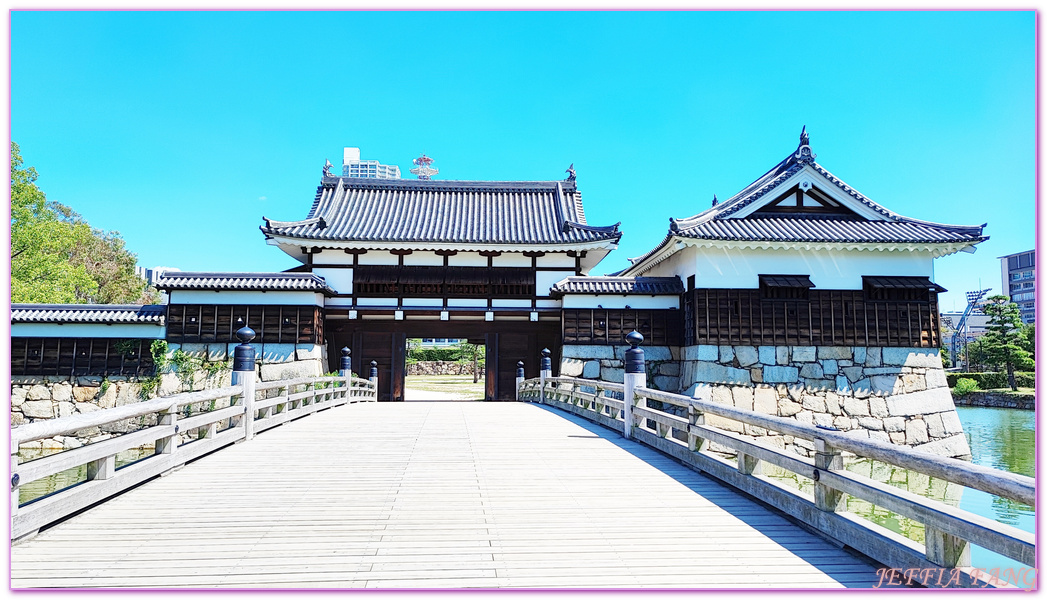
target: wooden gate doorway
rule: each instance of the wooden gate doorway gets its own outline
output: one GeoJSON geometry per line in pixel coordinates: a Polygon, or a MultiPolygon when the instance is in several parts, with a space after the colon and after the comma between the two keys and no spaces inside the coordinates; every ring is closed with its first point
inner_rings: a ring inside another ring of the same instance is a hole
{"type": "Polygon", "coordinates": [[[495,321],[463,320],[435,321],[351,320],[328,317],[325,324],[329,365],[335,369],[343,347],[351,348],[352,370],[363,378],[368,376],[371,360],[378,364],[379,401],[403,401],[406,369],[406,343],[408,338],[468,338],[470,342],[486,345],[485,378],[485,400],[514,401],[517,361],[525,362],[525,377],[538,377],[540,351],[548,347],[552,352],[554,375],[558,372],[561,334],[559,321],[495,321]]]}

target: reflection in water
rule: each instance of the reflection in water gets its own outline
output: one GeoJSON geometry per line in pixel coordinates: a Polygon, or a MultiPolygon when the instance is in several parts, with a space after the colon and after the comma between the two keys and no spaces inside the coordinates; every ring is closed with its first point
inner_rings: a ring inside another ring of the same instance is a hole
{"type": "MultiPolygon", "coordinates": [[[[1035,413],[1031,411],[977,407],[956,407],[972,451],[972,463],[1033,477],[1035,468],[1035,413]]],[[[1033,507],[870,459],[854,459],[845,464],[846,469],[870,478],[1029,532],[1034,532],[1035,515],[1033,507]]],[[[924,543],[924,528],[922,524],[847,495],[847,510],[920,543],[924,543]]],[[[981,568],[1017,569],[1025,565],[982,548],[971,545],[971,565],[981,568]]],[[[763,474],[813,497],[813,481],[765,463],[761,465],[763,474]]]]}
{"type": "MultiPolygon", "coordinates": [[[[55,492],[86,481],[87,477],[87,465],[83,465],[19,486],[19,505],[38,499],[55,492]]],[[[154,454],[153,447],[144,447],[122,451],[116,455],[116,468],[121,467],[154,454]]],[[[29,450],[25,448],[18,453],[20,464],[62,452],[60,449],[29,450]]]]}

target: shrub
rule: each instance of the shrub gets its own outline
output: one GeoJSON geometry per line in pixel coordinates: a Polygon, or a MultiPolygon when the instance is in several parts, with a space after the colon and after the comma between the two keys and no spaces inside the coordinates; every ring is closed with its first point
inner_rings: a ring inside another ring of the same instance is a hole
{"type": "MultiPolygon", "coordinates": [[[[983,390],[1003,388],[1009,388],[1006,372],[989,372],[987,373],[947,373],[947,379],[949,387],[956,387],[958,381],[962,378],[973,380],[983,390]]],[[[1020,387],[1026,387],[1030,388],[1035,387],[1035,373],[1031,372],[1015,372],[1016,383],[1020,387]]]]}
{"type": "Polygon", "coordinates": [[[952,390],[955,395],[963,396],[979,389],[979,385],[974,379],[966,378],[959,378],[952,390]]]}

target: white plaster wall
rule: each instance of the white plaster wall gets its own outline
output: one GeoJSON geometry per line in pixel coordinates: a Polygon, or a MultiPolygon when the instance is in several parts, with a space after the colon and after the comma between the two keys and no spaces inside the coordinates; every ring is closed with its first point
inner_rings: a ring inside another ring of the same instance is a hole
{"type": "Polygon", "coordinates": [[[522,253],[513,252],[509,252],[493,258],[493,266],[498,267],[530,267],[532,259],[523,255],[522,253]]]}
{"type": "Polygon", "coordinates": [[[536,295],[540,297],[548,296],[552,286],[559,281],[575,274],[573,270],[571,271],[536,271],[536,295]]]}
{"type": "Polygon", "coordinates": [[[696,274],[696,262],[693,255],[695,248],[688,248],[684,250],[676,253],[641,276],[662,277],[670,277],[676,275],[680,277],[681,281],[686,288],[687,282],[687,278],[696,274]]]}
{"type": "Polygon", "coordinates": [[[596,308],[601,305],[604,309],[613,308],[623,308],[627,305],[634,309],[658,309],[679,308],[679,296],[675,295],[658,296],[622,295],[598,295],[568,294],[563,297],[563,308],[596,308]]]}
{"type": "Polygon", "coordinates": [[[357,305],[362,306],[394,306],[398,303],[396,298],[357,298],[357,305]]]}
{"type": "Polygon", "coordinates": [[[486,307],[487,303],[486,299],[470,298],[458,298],[456,299],[448,299],[448,307],[486,307]]]}
{"type": "Polygon", "coordinates": [[[352,306],[353,304],[352,298],[333,298],[335,297],[326,299],[326,306],[330,307],[341,306],[352,306]]]}
{"type": "Polygon", "coordinates": [[[405,297],[402,302],[402,306],[409,307],[442,307],[442,298],[407,298],[405,297]]]}
{"type": "Polygon", "coordinates": [[[448,266],[460,266],[487,267],[487,257],[482,256],[477,253],[467,252],[460,252],[457,254],[449,257],[448,266]]]}
{"type": "Polygon", "coordinates": [[[563,305],[560,299],[547,300],[543,299],[538,299],[536,302],[536,308],[559,308],[563,305]]]}
{"type": "Polygon", "coordinates": [[[443,257],[438,255],[433,251],[416,251],[404,256],[404,266],[443,266],[443,257]]]}
{"type": "Polygon", "coordinates": [[[530,300],[510,299],[493,299],[492,303],[493,307],[504,308],[530,308],[531,304],[530,300]]]}
{"type": "Polygon", "coordinates": [[[353,256],[346,253],[339,249],[324,249],[318,254],[314,254],[312,260],[313,264],[336,265],[351,265],[353,262],[353,256]]]}
{"type": "Polygon", "coordinates": [[[569,267],[571,271],[570,275],[574,275],[575,258],[569,256],[565,253],[550,253],[537,258],[537,267],[569,267]]]}
{"type": "Polygon", "coordinates": [[[230,290],[223,291],[203,290],[173,290],[170,294],[169,304],[243,304],[276,305],[284,304],[293,305],[314,305],[321,306],[325,303],[323,294],[307,291],[252,291],[230,290]]]}
{"type": "MultiPolygon", "coordinates": [[[[752,289],[759,288],[759,274],[807,274],[817,289],[862,289],[862,276],[890,275],[895,276],[920,276],[933,277],[933,258],[929,252],[890,252],[847,250],[777,250],[714,248],[688,248],[678,253],[691,256],[696,274],[696,288],[715,288],[752,289]]],[[[686,278],[681,272],[681,279],[686,283],[686,278]]],[[[671,275],[663,272],[659,275],[671,275]]]]}
{"type": "Polygon", "coordinates": [[[317,268],[313,268],[313,274],[323,277],[328,285],[339,293],[344,294],[352,294],[353,286],[353,269],[349,268],[333,268],[329,269],[317,268]]]}
{"type": "Polygon", "coordinates": [[[107,324],[69,323],[65,324],[51,323],[11,323],[11,337],[66,337],[71,338],[82,337],[105,338],[164,338],[166,334],[166,327],[153,324],[107,324]]]}
{"type": "Polygon", "coordinates": [[[369,250],[364,254],[359,255],[358,265],[399,265],[399,257],[390,253],[389,251],[377,250],[369,250]]]}

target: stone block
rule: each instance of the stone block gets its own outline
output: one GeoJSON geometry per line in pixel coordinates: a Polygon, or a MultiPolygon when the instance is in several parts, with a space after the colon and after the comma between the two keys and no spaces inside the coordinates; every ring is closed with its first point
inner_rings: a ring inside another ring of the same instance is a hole
{"type": "Polygon", "coordinates": [[[924,420],[926,424],[928,434],[930,438],[939,438],[946,437],[946,433],[941,413],[936,413],[932,414],[924,415],[924,420]]]}
{"type": "Polygon", "coordinates": [[[965,435],[960,434],[916,446],[915,449],[939,455],[957,458],[969,458],[972,454],[965,435]]]}
{"type": "Polygon", "coordinates": [[[800,377],[816,379],[822,378],[825,373],[823,371],[822,365],[815,363],[805,363],[801,368],[799,372],[800,377]]]}
{"type": "Polygon", "coordinates": [[[831,391],[827,391],[824,398],[827,412],[836,416],[844,415],[841,402],[841,397],[837,394],[831,391]]]}
{"type": "Polygon", "coordinates": [[[115,405],[119,406],[136,403],[142,401],[140,385],[135,383],[122,383],[117,386],[117,395],[115,405]]]}
{"type": "Polygon", "coordinates": [[[70,436],[63,439],[63,450],[69,450],[79,448],[84,445],[75,437],[70,436]]]}
{"type": "Polygon", "coordinates": [[[69,381],[70,377],[63,375],[49,375],[44,377],[44,381],[48,383],[61,383],[69,381]]]}
{"type": "Polygon", "coordinates": [[[601,367],[599,380],[600,379],[607,381],[620,383],[624,382],[624,368],[605,367],[601,367]]]}
{"type": "Polygon", "coordinates": [[[98,387],[74,387],[72,390],[72,400],[79,403],[88,402],[94,399],[99,394],[100,388],[98,387]]]}
{"type": "Polygon", "coordinates": [[[865,363],[867,355],[867,347],[855,347],[853,351],[853,362],[856,364],[861,365],[865,363]]]}
{"type": "Polygon", "coordinates": [[[785,387],[785,394],[780,394],[780,396],[788,395],[788,397],[795,401],[800,402],[805,394],[805,388],[801,385],[791,385],[779,384],[779,387],[785,387]]]}
{"type": "Polygon", "coordinates": [[[160,383],[157,390],[157,395],[162,397],[172,395],[183,391],[183,382],[176,373],[165,373],[161,375],[160,383]]]}
{"type": "Polygon", "coordinates": [[[815,412],[813,415],[813,424],[818,427],[829,428],[833,428],[833,417],[827,414],[815,412]]]}
{"type": "Polygon", "coordinates": [[[578,377],[582,375],[583,369],[585,364],[583,361],[576,359],[570,359],[566,358],[561,361],[560,370],[561,376],[570,377],[578,377]]]}
{"type": "Polygon", "coordinates": [[[30,386],[44,382],[44,378],[42,376],[30,375],[18,376],[11,376],[11,385],[23,385],[30,386]]]}
{"type": "Polygon", "coordinates": [[[778,402],[778,413],[780,416],[787,417],[795,415],[801,412],[803,408],[801,404],[787,399],[783,399],[778,402]]]}
{"type": "Polygon", "coordinates": [[[835,390],[835,379],[804,379],[804,384],[807,390],[814,392],[815,391],[820,391],[835,390]]]}
{"type": "Polygon", "coordinates": [[[711,391],[711,401],[722,404],[733,406],[733,396],[731,388],[726,386],[712,386],[711,391]]]}
{"type": "MultiPolygon", "coordinates": [[[[650,362],[667,361],[672,360],[672,354],[670,348],[666,346],[652,346],[648,347],[640,346],[644,349],[645,357],[645,361],[650,362]]],[[[624,352],[630,348],[627,346],[621,346],[618,358],[624,361],[624,352]]]]}
{"type": "Polygon", "coordinates": [[[911,419],[906,422],[905,430],[906,440],[906,444],[911,446],[919,444],[923,444],[929,441],[927,429],[925,422],[921,419],[911,419]]]}
{"type": "Polygon", "coordinates": [[[880,376],[873,376],[869,378],[874,393],[890,395],[893,394],[905,394],[904,383],[900,376],[886,375],[880,376]]]}
{"type": "Polygon", "coordinates": [[[88,387],[99,387],[101,384],[103,378],[100,376],[81,376],[76,378],[75,386],[88,387]]]}
{"type": "Polygon", "coordinates": [[[51,400],[51,392],[46,386],[37,384],[30,387],[27,392],[26,397],[29,400],[51,400]]]}
{"type": "Polygon", "coordinates": [[[295,361],[314,359],[319,360],[323,358],[323,346],[311,344],[296,344],[294,352],[295,361]]]}
{"type": "Polygon", "coordinates": [[[21,412],[12,411],[10,414],[10,426],[14,427],[22,425],[26,423],[26,420],[24,416],[21,412]]]}
{"type": "Polygon", "coordinates": [[[893,432],[889,433],[889,438],[892,443],[899,444],[905,444],[905,435],[904,431],[900,432],[893,432]]]}
{"type": "Polygon", "coordinates": [[[612,346],[596,345],[564,345],[562,348],[562,356],[565,358],[570,358],[586,360],[606,358],[609,359],[614,358],[614,349],[612,346]]]}
{"type": "Polygon", "coordinates": [[[675,377],[680,375],[680,366],[678,362],[663,362],[658,364],[655,370],[659,375],[668,376],[673,376],[675,377]]]}
{"type": "Polygon", "coordinates": [[[860,426],[866,429],[875,430],[884,430],[884,424],[882,420],[874,417],[860,417],[858,420],[860,426]]]}
{"type": "Polygon", "coordinates": [[[853,417],[870,416],[869,405],[869,401],[866,399],[862,399],[850,397],[845,397],[843,403],[843,407],[846,414],[853,417]]]}
{"type": "Polygon", "coordinates": [[[904,432],[905,426],[905,417],[889,417],[883,420],[884,427],[887,432],[904,432]]]}
{"type": "Polygon", "coordinates": [[[946,434],[951,435],[961,433],[963,432],[962,425],[957,413],[955,410],[950,410],[940,413],[940,414],[946,434]]]}
{"type": "Polygon", "coordinates": [[[909,394],[902,394],[886,397],[888,411],[891,416],[911,416],[950,411],[956,412],[951,395],[947,388],[937,388],[932,390],[926,390],[909,394]]]}
{"type": "Polygon", "coordinates": [[[56,416],[60,418],[70,416],[74,414],[74,405],[72,401],[63,401],[61,402],[55,402],[55,408],[56,416]]]}
{"type": "Polygon", "coordinates": [[[869,439],[874,440],[880,441],[886,443],[891,443],[891,440],[888,434],[884,431],[869,430],[869,439]]]}
{"type": "Polygon", "coordinates": [[[755,383],[763,383],[763,370],[762,367],[760,367],[749,369],[751,381],[755,383]]]}
{"type": "Polygon", "coordinates": [[[262,364],[260,378],[263,381],[273,381],[283,379],[289,379],[303,377],[313,377],[322,375],[321,361],[317,360],[308,360],[286,363],[266,364],[262,364]]]}
{"type": "Polygon", "coordinates": [[[791,351],[792,357],[792,361],[799,363],[800,362],[814,362],[817,358],[817,349],[813,346],[793,346],[791,351]]]}
{"type": "Polygon", "coordinates": [[[652,383],[657,389],[674,393],[678,392],[679,386],[679,378],[674,376],[666,376],[658,375],[653,377],[652,383]]]}
{"type": "Polygon", "coordinates": [[[747,385],[751,385],[752,381],[750,375],[749,370],[729,367],[712,362],[696,362],[692,364],[694,381],[698,382],[719,383],[733,383],[747,385]]]}
{"type": "Polygon", "coordinates": [[[806,410],[803,410],[795,415],[796,420],[801,423],[808,425],[814,425],[814,412],[806,410]]]}
{"type": "Polygon", "coordinates": [[[97,411],[102,409],[95,404],[88,402],[79,402],[74,404],[74,408],[77,413],[83,414],[97,411]]]}
{"type": "MultiPolygon", "coordinates": [[[[778,409],[778,398],[777,393],[773,389],[761,386],[756,388],[754,392],[754,411],[765,414],[774,415],[779,414],[778,409]]],[[[798,406],[797,412],[800,410],[798,406]]]]}
{"type": "Polygon", "coordinates": [[[883,375],[891,375],[898,376],[902,374],[904,370],[904,367],[892,366],[882,367],[866,368],[864,372],[866,376],[883,375]]]}
{"type": "Polygon", "coordinates": [[[851,385],[849,381],[845,376],[840,375],[836,377],[836,394],[848,396],[852,395],[852,390],[851,385]]]}
{"type": "Polygon", "coordinates": [[[737,433],[744,433],[744,428],[742,423],[716,415],[706,414],[705,417],[706,425],[737,433]]]}
{"type": "Polygon", "coordinates": [[[718,346],[710,345],[699,345],[695,346],[685,346],[684,355],[685,360],[712,361],[717,361],[719,357],[719,351],[718,346]]]}
{"type": "Polygon", "coordinates": [[[842,369],[844,375],[850,383],[856,382],[862,379],[864,370],[860,367],[846,367],[842,369]]]}
{"type": "Polygon", "coordinates": [[[295,362],[295,344],[270,344],[260,344],[255,346],[257,356],[263,364],[278,364],[291,363],[295,362]]]}
{"type": "Polygon", "coordinates": [[[624,368],[624,362],[619,359],[600,359],[599,362],[601,368],[624,368]]]}
{"type": "Polygon", "coordinates": [[[840,346],[819,346],[817,349],[818,359],[853,359],[853,352],[850,347],[840,346]]]}
{"type": "Polygon", "coordinates": [[[735,407],[741,409],[750,410],[750,411],[754,409],[754,391],[752,387],[742,386],[736,386],[732,388],[733,403],[735,407]]]}
{"type": "Polygon", "coordinates": [[[601,367],[599,361],[595,360],[587,360],[584,364],[581,377],[589,379],[598,379],[600,375],[600,371],[601,367]]]}
{"type": "Polygon", "coordinates": [[[810,410],[816,413],[826,413],[827,411],[826,405],[824,397],[811,394],[805,394],[802,399],[802,405],[804,409],[810,410]]]}
{"type": "Polygon", "coordinates": [[[775,346],[776,360],[777,365],[790,365],[790,348],[787,346],[775,346]]]}
{"type": "Polygon", "coordinates": [[[735,353],[733,347],[728,345],[722,345],[718,347],[719,356],[718,354],[718,361],[723,364],[729,364],[733,363],[735,357],[735,353]]]}
{"type": "Polygon", "coordinates": [[[759,361],[759,354],[756,348],[752,346],[734,346],[734,352],[740,366],[745,367],[755,364],[759,361]]]}
{"type": "Polygon", "coordinates": [[[925,376],[921,374],[906,374],[901,377],[905,393],[910,393],[920,391],[927,389],[925,376]]]}
{"type": "Polygon", "coordinates": [[[882,355],[880,347],[869,347],[867,350],[865,364],[866,367],[879,367],[882,363],[882,355]]]}
{"type": "Polygon", "coordinates": [[[759,346],[758,349],[759,362],[765,365],[776,365],[776,351],[774,346],[759,346]]]}
{"type": "Polygon", "coordinates": [[[851,394],[857,398],[869,398],[872,394],[872,390],[870,380],[867,377],[854,383],[851,387],[851,394]]]}
{"type": "Polygon", "coordinates": [[[95,401],[96,404],[101,408],[111,408],[116,405],[117,391],[117,384],[110,384],[104,393],[100,393],[95,401]]]}
{"type": "Polygon", "coordinates": [[[825,359],[820,362],[824,375],[835,375],[839,374],[840,361],[833,359],[825,359]]]}
{"type": "Polygon", "coordinates": [[[21,405],[22,413],[25,417],[34,418],[46,418],[44,419],[54,418],[55,412],[53,403],[49,400],[27,400],[21,405]]]}
{"type": "Polygon", "coordinates": [[[798,383],[799,371],[796,367],[784,366],[766,366],[763,370],[763,381],[767,383],[798,383]]]}
{"type": "Polygon", "coordinates": [[[898,365],[910,367],[915,367],[934,368],[938,369],[942,368],[941,360],[938,348],[890,348],[882,348],[882,360],[885,365],[898,365]]]}
{"type": "Polygon", "coordinates": [[[26,388],[18,387],[12,388],[11,406],[14,407],[20,406],[26,399],[28,390],[26,388]]]}
{"type": "Polygon", "coordinates": [[[852,420],[844,416],[838,416],[833,419],[833,426],[841,431],[845,431],[853,428],[852,425],[852,420]]]}
{"type": "Polygon", "coordinates": [[[870,412],[873,417],[884,418],[889,416],[889,413],[886,400],[884,398],[876,396],[869,397],[870,408],[870,412]]]}
{"type": "Polygon", "coordinates": [[[930,389],[948,386],[946,375],[944,370],[936,369],[927,369],[925,376],[926,388],[930,389]]]}

